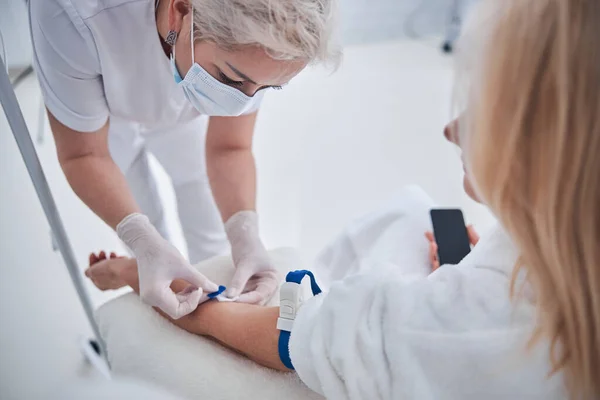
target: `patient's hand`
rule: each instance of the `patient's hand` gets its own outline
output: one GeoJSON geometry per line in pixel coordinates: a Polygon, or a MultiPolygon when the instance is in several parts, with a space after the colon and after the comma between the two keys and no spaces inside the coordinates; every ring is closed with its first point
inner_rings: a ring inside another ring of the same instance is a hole
{"type": "Polygon", "coordinates": [[[111,290],[118,289],[127,285],[127,281],[124,279],[124,275],[128,270],[135,269],[136,265],[134,260],[126,257],[119,257],[114,253],[110,253],[109,259],[103,251],[98,254],[91,253],[89,257],[89,266],[85,273],[86,276],[92,280],[96,287],[101,290],[111,290]]]}
{"type": "MultiPolygon", "coordinates": [[[[440,263],[438,257],[438,248],[433,232],[427,231],[425,234],[426,239],[429,241],[429,257],[432,268],[432,272],[436,270],[440,267],[440,263]]],[[[471,246],[475,246],[479,240],[479,236],[472,225],[468,225],[467,230],[469,241],[471,246]]]]}

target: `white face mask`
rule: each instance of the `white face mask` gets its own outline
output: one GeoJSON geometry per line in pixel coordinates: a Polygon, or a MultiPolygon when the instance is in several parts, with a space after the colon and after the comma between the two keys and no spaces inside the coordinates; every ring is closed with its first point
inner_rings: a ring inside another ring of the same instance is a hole
{"type": "Polygon", "coordinates": [[[192,22],[191,35],[191,51],[193,64],[183,79],[181,77],[177,69],[175,61],[175,46],[173,46],[173,52],[171,56],[171,68],[176,83],[182,87],[187,98],[200,114],[212,116],[239,116],[250,110],[255,108],[260,102],[265,91],[259,91],[252,97],[246,95],[240,91],[219,81],[213,77],[204,69],[194,61],[195,57],[193,31],[193,24],[192,22]]]}

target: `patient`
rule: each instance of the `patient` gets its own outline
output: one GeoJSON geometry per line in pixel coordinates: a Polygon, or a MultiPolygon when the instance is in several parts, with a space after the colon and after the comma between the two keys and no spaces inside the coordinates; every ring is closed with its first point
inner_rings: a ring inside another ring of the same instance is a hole
{"type": "MultiPolygon", "coordinates": [[[[313,390],[331,399],[600,399],[600,161],[600,8],[595,0],[484,1],[487,19],[469,35],[470,66],[466,110],[458,124],[446,128],[445,137],[463,150],[466,192],[490,208],[502,225],[480,239],[471,253],[458,266],[444,265],[426,277],[405,276],[388,270],[348,276],[333,284],[328,292],[306,300],[296,317],[289,344],[290,358],[300,379],[313,390]]],[[[285,371],[278,352],[277,308],[209,301],[191,314],[173,323],[188,331],[213,338],[265,366],[285,371]]],[[[106,259],[106,255],[93,256],[87,274],[101,290],[129,285],[138,290],[135,260],[124,258],[106,259]]],[[[175,281],[174,291],[185,286],[175,281]]]]}

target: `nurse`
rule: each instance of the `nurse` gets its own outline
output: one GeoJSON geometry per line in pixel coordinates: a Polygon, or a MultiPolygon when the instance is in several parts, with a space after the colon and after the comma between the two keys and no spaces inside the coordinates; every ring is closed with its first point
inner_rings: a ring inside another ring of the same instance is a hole
{"type": "Polygon", "coordinates": [[[251,147],[256,116],[263,96],[270,89],[280,89],[310,63],[334,60],[338,52],[331,46],[333,0],[114,0],[31,0],[29,4],[35,68],[41,85],[60,164],[70,185],[83,202],[118,233],[137,258],[142,299],[176,319],[193,311],[218,286],[192,268],[191,264],[226,251],[229,242],[237,270],[227,293],[241,302],[261,304],[278,288],[275,271],[259,237],[258,218],[255,208],[255,165],[251,147]],[[165,218],[155,182],[148,164],[149,153],[156,158],[169,175],[176,195],[179,217],[187,244],[190,261],[186,260],[169,242],[165,218]],[[169,286],[174,279],[184,279],[191,285],[177,294],[169,286]]]}

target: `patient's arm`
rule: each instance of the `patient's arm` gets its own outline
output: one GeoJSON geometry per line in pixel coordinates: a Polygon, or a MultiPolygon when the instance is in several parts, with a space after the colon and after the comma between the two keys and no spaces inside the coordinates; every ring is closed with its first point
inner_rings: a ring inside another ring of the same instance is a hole
{"type": "Polygon", "coordinates": [[[212,337],[228,347],[240,352],[259,364],[276,370],[289,371],[280,360],[278,350],[278,344],[279,332],[276,327],[279,311],[279,307],[265,307],[249,304],[229,302],[223,303],[216,301],[211,301],[202,305],[196,310],[198,317],[189,322],[188,328],[183,328],[192,332],[195,327],[205,335],[212,337]]]}
{"type": "MultiPolygon", "coordinates": [[[[212,337],[224,345],[243,354],[257,363],[270,368],[283,371],[289,371],[280,360],[278,350],[279,331],[275,328],[279,311],[279,307],[264,307],[248,304],[229,302],[219,302],[215,300],[202,304],[193,312],[177,320],[172,319],[155,307],[155,310],[168,319],[175,325],[191,333],[212,337]]],[[[136,260],[129,258],[113,258],[108,260],[102,255],[90,257],[91,267],[85,272],[99,289],[115,289],[128,284],[139,295],[139,283],[136,260]]],[[[176,280],[171,286],[174,292],[183,290],[190,285],[186,281],[176,280]]]]}

